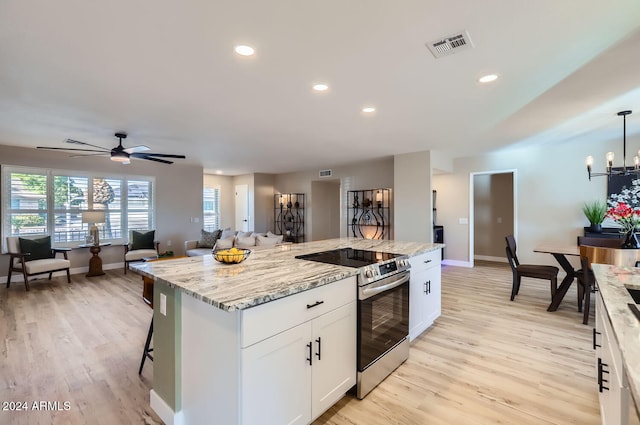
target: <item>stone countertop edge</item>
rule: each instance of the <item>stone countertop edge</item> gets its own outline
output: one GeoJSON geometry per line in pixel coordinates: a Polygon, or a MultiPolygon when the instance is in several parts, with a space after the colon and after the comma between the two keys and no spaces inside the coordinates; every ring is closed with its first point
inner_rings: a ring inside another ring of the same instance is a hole
{"type": "Polygon", "coordinates": [[[132,263],[131,269],[142,275],[181,291],[186,294],[225,311],[241,310],[331,283],[358,274],[358,269],[303,260],[293,258],[299,255],[339,248],[350,247],[357,249],[372,249],[404,255],[411,257],[443,248],[444,244],[343,238],[289,245],[268,250],[255,250],[242,264],[226,265],[218,263],[209,255],[154,262],[132,263]]]}
{"type": "Polygon", "coordinates": [[[639,407],[640,397],[640,363],[636,360],[640,359],[640,322],[631,311],[627,305],[635,302],[624,286],[640,288],[640,268],[615,266],[599,264],[593,264],[592,266],[599,290],[602,296],[611,325],[620,348],[629,383],[629,387],[636,406],[639,407]]]}

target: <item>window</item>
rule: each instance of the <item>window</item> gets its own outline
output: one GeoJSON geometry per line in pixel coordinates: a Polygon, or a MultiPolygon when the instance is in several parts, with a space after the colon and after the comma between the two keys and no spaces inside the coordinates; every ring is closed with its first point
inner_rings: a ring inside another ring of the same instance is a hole
{"type": "Polygon", "coordinates": [[[88,223],[82,223],[82,211],[94,209],[106,211],[105,223],[98,223],[101,240],[114,242],[126,240],[128,231],[154,228],[154,179],[149,177],[96,176],[81,172],[36,169],[10,166],[2,166],[2,182],[3,192],[2,203],[3,243],[6,236],[14,236],[44,234],[51,235],[53,243],[59,245],[73,245],[79,242],[84,242],[88,232],[88,223]]]}
{"type": "Polygon", "coordinates": [[[203,229],[207,231],[213,231],[219,228],[220,202],[220,187],[204,187],[203,192],[203,229]]]}

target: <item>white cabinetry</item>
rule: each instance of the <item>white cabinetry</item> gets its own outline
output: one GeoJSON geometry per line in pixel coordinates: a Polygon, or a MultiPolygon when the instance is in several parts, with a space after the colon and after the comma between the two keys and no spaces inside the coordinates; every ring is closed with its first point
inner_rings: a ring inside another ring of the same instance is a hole
{"type": "Polygon", "coordinates": [[[355,276],[241,311],[226,312],[184,295],[182,302],[182,424],[214,423],[259,425],[278,424],[308,424],[337,402],[356,382],[357,286],[355,276]]]}
{"type": "Polygon", "coordinates": [[[630,401],[628,385],[621,354],[616,338],[611,326],[600,292],[596,298],[596,327],[594,331],[594,347],[596,351],[596,362],[601,416],[603,425],[629,425],[629,405],[630,401]]]}
{"type": "Polygon", "coordinates": [[[412,341],[433,324],[434,320],[440,316],[441,312],[441,254],[439,249],[422,254],[410,258],[411,269],[410,288],[409,331],[410,341],[412,341]]]}
{"type": "Polygon", "coordinates": [[[356,302],[352,302],[262,341],[242,350],[243,378],[242,388],[243,424],[307,424],[319,416],[336,402],[355,384],[356,356],[355,334],[356,326],[356,302]]]}

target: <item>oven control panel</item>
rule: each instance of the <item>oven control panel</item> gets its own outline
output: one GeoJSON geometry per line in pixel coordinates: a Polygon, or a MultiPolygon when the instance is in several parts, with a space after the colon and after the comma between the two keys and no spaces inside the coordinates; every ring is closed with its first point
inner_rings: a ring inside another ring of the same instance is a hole
{"type": "Polygon", "coordinates": [[[401,256],[388,261],[371,265],[364,267],[360,270],[360,277],[359,282],[360,286],[372,283],[385,277],[409,269],[410,265],[408,257],[401,256]]]}

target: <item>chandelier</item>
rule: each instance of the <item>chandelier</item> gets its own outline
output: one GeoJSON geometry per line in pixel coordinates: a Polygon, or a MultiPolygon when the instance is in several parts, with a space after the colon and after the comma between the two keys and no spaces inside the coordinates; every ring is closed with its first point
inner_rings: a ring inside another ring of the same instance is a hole
{"type": "Polygon", "coordinates": [[[609,151],[606,155],[606,172],[596,173],[592,173],[593,157],[588,155],[586,162],[589,179],[590,181],[592,176],[608,176],[608,178],[617,175],[633,175],[640,176],[640,159],[638,155],[640,155],[640,150],[637,155],[633,157],[634,166],[626,166],[626,116],[632,114],[631,110],[617,112],[617,115],[623,117],[623,166],[621,167],[613,168],[614,153],[609,151]]]}

